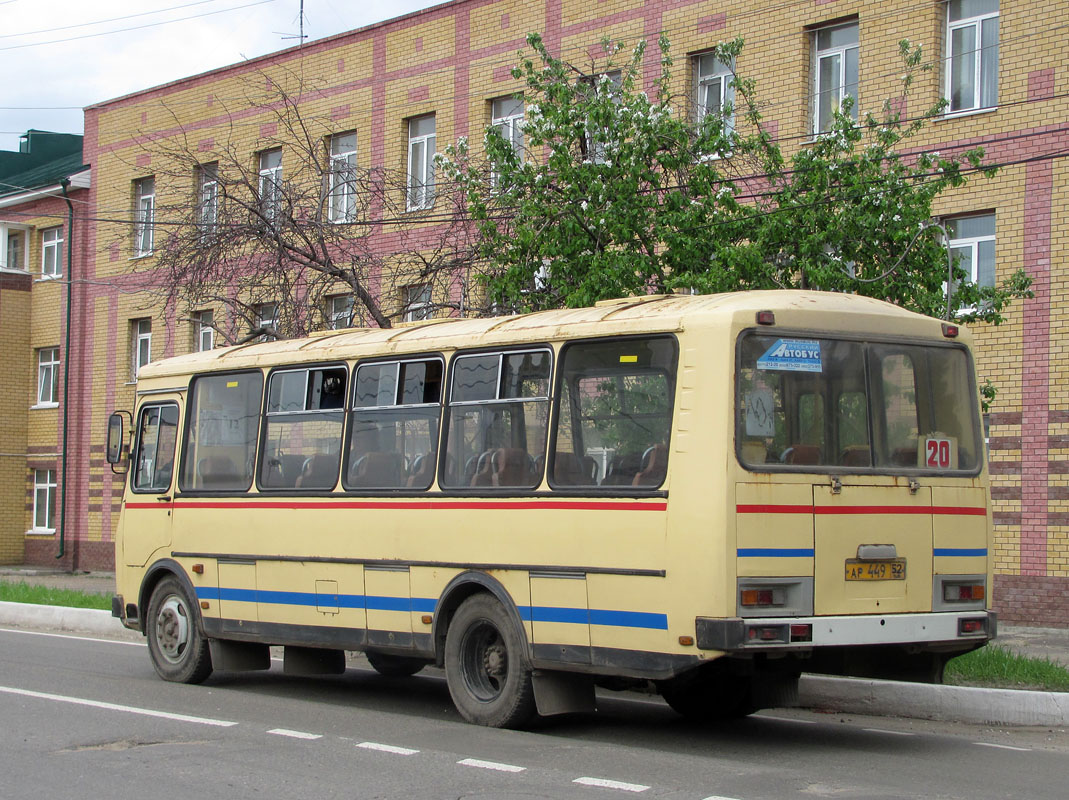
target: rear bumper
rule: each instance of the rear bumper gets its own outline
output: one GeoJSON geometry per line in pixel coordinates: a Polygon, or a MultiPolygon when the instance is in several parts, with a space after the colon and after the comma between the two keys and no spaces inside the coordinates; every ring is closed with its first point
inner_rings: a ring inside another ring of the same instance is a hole
{"type": "Polygon", "coordinates": [[[752,653],[772,650],[803,651],[815,648],[905,644],[939,650],[972,649],[997,635],[997,615],[989,610],[884,615],[770,618],[738,618],[716,619],[700,617],[696,619],[696,642],[699,649],[721,651],[727,653],[752,653]],[[963,632],[963,622],[980,623],[978,631],[963,632]],[[804,626],[809,626],[807,639],[804,626]]]}

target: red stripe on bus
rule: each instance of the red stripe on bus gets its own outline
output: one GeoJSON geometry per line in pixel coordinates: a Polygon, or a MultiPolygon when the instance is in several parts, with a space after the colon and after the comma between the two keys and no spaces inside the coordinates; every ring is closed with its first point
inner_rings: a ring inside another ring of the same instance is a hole
{"type": "Polygon", "coordinates": [[[668,503],[611,502],[525,501],[510,502],[504,501],[472,501],[454,502],[432,501],[313,501],[309,502],[289,501],[181,501],[174,503],[126,503],[126,509],[178,508],[187,509],[290,509],[297,510],[328,509],[351,510],[579,510],[611,511],[616,510],[641,511],[666,511],[668,503]]]}
{"type": "Polygon", "coordinates": [[[799,505],[755,505],[741,504],[736,507],[737,513],[744,514],[764,513],[769,514],[806,514],[829,515],[931,515],[986,516],[986,507],[923,506],[821,506],[799,505]]]}

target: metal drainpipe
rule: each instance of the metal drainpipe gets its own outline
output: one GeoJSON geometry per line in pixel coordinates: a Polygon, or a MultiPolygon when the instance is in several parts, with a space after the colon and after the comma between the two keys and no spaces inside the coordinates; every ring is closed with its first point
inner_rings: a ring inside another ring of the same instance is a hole
{"type": "Polygon", "coordinates": [[[70,353],[72,310],[72,290],[73,282],[72,267],[74,208],[67,191],[70,182],[68,178],[63,178],[60,183],[64,200],[68,207],[67,255],[66,292],[66,329],[64,351],[64,376],[62,438],[63,447],[62,462],[62,489],[59,528],[59,551],[55,558],[62,559],[65,554],[65,530],[68,487],[68,453],[70,353]]]}

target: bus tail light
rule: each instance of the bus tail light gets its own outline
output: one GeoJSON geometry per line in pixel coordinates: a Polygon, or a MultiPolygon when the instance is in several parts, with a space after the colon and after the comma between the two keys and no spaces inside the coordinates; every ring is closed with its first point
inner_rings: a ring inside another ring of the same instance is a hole
{"type": "Polygon", "coordinates": [[[981,634],[986,632],[987,620],[983,618],[976,618],[972,619],[959,619],[958,630],[959,636],[981,634]]]}
{"type": "Polygon", "coordinates": [[[749,608],[783,606],[785,598],[783,589],[779,587],[743,588],[740,593],[742,607],[749,608]]]}
{"type": "Polygon", "coordinates": [[[756,312],[756,322],[761,325],[775,325],[775,316],[773,311],[769,310],[764,310],[756,312]]]}
{"type": "Polygon", "coordinates": [[[812,642],[812,624],[790,624],[790,642],[812,642]]]}
{"type": "Polygon", "coordinates": [[[980,601],[985,599],[985,587],[983,583],[973,584],[944,583],[944,594],[943,599],[947,602],[965,602],[980,601]]]}
{"type": "Polygon", "coordinates": [[[749,643],[758,644],[770,644],[774,643],[783,644],[788,643],[789,639],[789,635],[788,626],[783,624],[771,624],[767,625],[753,625],[747,626],[747,639],[749,643]]]}

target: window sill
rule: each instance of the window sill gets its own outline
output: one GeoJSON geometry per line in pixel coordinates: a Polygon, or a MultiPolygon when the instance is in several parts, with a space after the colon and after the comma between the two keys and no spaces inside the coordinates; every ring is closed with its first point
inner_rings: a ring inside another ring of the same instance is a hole
{"type": "Polygon", "coordinates": [[[7,266],[0,266],[0,273],[17,274],[29,274],[29,271],[26,269],[6,267],[7,266]]]}
{"type": "Polygon", "coordinates": [[[132,261],[148,258],[154,255],[154,251],[147,251],[147,252],[135,254],[128,259],[132,261]]]}
{"type": "Polygon", "coordinates": [[[936,118],[934,122],[942,122],[961,118],[993,113],[999,110],[997,105],[988,107],[971,109],[966,109],[958,111],[947,111],[941,116],[936,118]]]}
{"type": "Polygon", "coordinates": [[[56,533],[56,529],[31,529],[26,532],[25,536],[42,537],[54,537],[56,533]]]}
{"type": "Polygon", "coordinates": [[[53,409],[58,408],[59,404],[58,402],[46,402],[36,404],[30,407],[30,410],[53,409]]]}
{"type": "Polygon", "coordinates": [[[34,283],[46,283],[56,281],[62,279],[62,274],[43,274],[39,277],[34,279],[34,283]]]}

